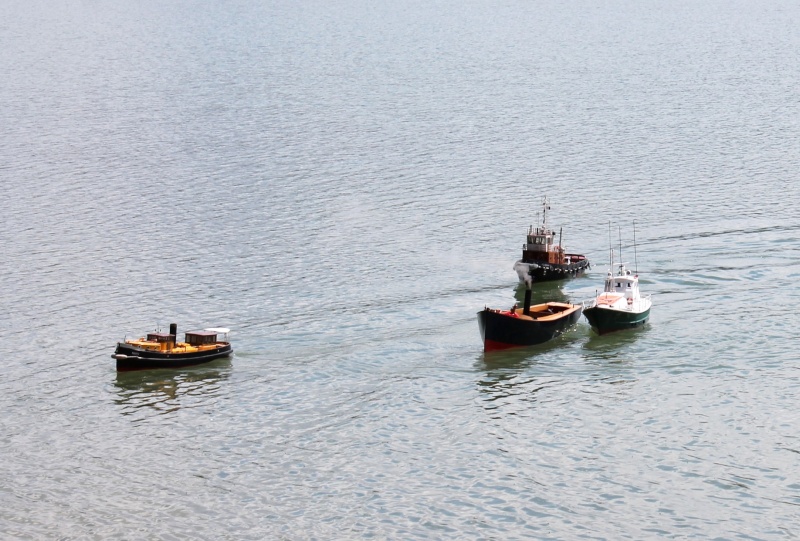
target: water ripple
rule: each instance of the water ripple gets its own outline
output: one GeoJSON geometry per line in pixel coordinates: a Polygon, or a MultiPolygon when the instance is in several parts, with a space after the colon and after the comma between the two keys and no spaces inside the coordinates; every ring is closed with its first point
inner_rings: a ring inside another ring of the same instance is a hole
{"type": "Polygon", "coordinates": [[[520,4],[316,5],[282,3],[49,5],[11,0],[0,20],[2,55],[0,172],[3,182],[0,276],[4,289],[0,450],[5,458],[1,530],[15,539],[304,539],[361,538],[646,539],[656,537],[778,538],[796,536],[800,488],[791,475],[800,460],[794,403],[800,381],[794,357],[798,233],[795,132],[797,8],[789,5],[693,4],[678,10],[611,2],[602,5],[520,4]],[[483,354],[475,314],[483,306],[507,306],[522,298],[511,267],[544,194],[551,197],[550,224],[563,231],[566,247],[591,257],[593,269],[568,283],[536,286],[537,299],[586,300],[602,285],[610,247],[636,267],[655,304],[648,327],[598,338],[584,321],[550,344],[497,354],[483,354]],[[175,322],[182,328],[232,327],[234,357],[193,369],[116,374],[110,356],[116,340],[175,322]]]}

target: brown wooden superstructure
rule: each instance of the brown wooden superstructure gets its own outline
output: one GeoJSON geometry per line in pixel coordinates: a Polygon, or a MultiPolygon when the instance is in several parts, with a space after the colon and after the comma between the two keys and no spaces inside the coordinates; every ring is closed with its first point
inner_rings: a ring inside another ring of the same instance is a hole
{"type": "Polygon", "coordinates": [[[550,208],[547,199],[543,198],[543,217],[541,226],[530,226],[526,238],[526,242],[523,246],[522,258],[513,265],[521,282],[530,283],[540,281],[563,279],[575,276],[590,267],[589,260],[583,254],[566,253],[561,241],[563,230],[559,232],[558,244],[555,239],[555,232],[547,226],[547,212],[550,208]]]}

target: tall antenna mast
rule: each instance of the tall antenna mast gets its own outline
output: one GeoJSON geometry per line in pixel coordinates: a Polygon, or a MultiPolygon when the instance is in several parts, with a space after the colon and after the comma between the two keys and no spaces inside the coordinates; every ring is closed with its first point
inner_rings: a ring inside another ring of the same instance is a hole
{"type": "Polygon", "coordinates": [[[620,265],[622,265],[623,261],[622,253],[621,236],[621,226],[618,225],[619,248],[619,250],[620,265]]]}
{"type": "Polygon", "coordinates": [[[635,219],[633,222],[633,237],[634,241],[635,263],[635,274],[638,275],[638,260],[636,246],[636,236],[635,219]]]}
{"type": "Polygon", "coordinates": [[[547,211],[549,207],[548,203],[547,196],[543,196],[543,216],[542,225],[543,229],[547,229],[547,211]]]}
{"type": "Polygon", "coordinates": [[[609,220],[608,227],[608,236],[610,255],[610,269],[613,273],[613,247],[611,239],[611,223],[609,220]]]}

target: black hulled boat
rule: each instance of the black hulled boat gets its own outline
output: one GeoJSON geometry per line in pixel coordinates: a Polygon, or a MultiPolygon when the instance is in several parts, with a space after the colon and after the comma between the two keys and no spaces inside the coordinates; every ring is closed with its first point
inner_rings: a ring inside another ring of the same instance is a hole
{"type": "Polygon", "coordinates": [[[582,313],[582,305],[559,302],[548,302],[534,305],[530,305],[531,289],[526,289],[524,306],[520,308],[515,304],[511,310],[501,310],[486,308],[478,313],[478,319],[481,336],[484,346],[484,351],[491,351],[544,343],[558,336],[577,323],[582,313]]]}
{"type": "Polygon", "coordinates": [[[227,336],[230,330],[225,328],[212,328],[199,331],[185,332],[185,342],[177,342],[177,324],[171,324],[169,333],[156,332],[148,333],[146,337],[119,342],[112,357],[116,360],[117,371],[125,371],[160,368],[177,368],[202,364],[213,360],[231,355],[233,351],[227,336]]]}
{"type": "Polygon", "coordinates": [[[559,233],[559,240],[557,245],[555,241],[555,232],[547,226],[547,212],[550,208],[546,196],[543,200],[543,214],[542,225],[538,227],[530,226],[523,249],[522,258],[515,263],[513,268],[517,272],[520,282],[528,283],[563,279],[576,276],[590,267],[590,263],[587,257],[581,254],[566,253],[561,241],[563,230],[559,233]]]}

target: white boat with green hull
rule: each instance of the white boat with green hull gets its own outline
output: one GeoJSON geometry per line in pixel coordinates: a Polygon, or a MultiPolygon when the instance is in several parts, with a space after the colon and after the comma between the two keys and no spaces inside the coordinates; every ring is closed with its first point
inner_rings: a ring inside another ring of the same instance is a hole
{"type": "Polygon", "coordinates": [[[652,304],[650,294],[642,295],[640,291],[638,274],[632,272],[626,268],[625,263],[620,263],[617,276],[610,269],[605,280],[603,292],[590,301],[584,303],[583,313],[594,331],[600,334],[643,326],[648,320],[652,304]]]}

